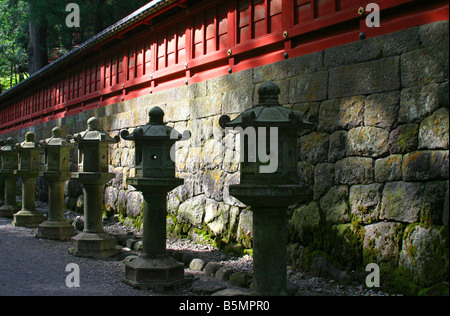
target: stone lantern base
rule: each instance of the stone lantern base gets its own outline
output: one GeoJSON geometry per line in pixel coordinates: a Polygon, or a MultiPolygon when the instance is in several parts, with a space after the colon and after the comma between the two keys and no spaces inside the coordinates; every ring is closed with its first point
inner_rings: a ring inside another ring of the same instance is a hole
{"type": "Polygon", "coordinates": [[[35,211],[21,210],[15,214],[14,213],[12,225],[13,224],[15,226],[19,226],[33,228],[38,227],[44,220],[44,215],[35,211]]]}
{"type": "Polygon", "coordinates": [[[116,247],[116,242],[115,238],[104,232],[93,233],[87,232],[82,232],[75,236],[71,238],[71,245],[72,247],[68,249],[69,253],[70,253],[76,256],[98,258],[102,259],[110,257],[116,254],[119,251],[116,247]]]}
{"type": "Polygon", "coordinates": [[[61,221],[53,221],[47,220],[38,226],[38,231],[36,237],[40,238],[44,238],[64,241],[69,239],[75,235],[74,228],[70,223],[65,220],[61,221]]]}
{"type": "Polygon", "coordinates": [[[0,217],[13,218],[14,214],[18,211],[18,207],[11,205],[3,205],[0,209],[0,217]]]}
{"type": "Polygon", "coordinates": [[[0,208],[0,217],[13,218],[13,215],[20,209],[16,203],[16,177],[12,171],[6,170],[0,170],[0,177],[3,177],[5,182],[5,188],[1,193],[5,199],[4,200],[4,204],[0,208]]]}
{"type": "Polygon", "coordinates": [[[173,258],[169,256],[157,257],[151,258],[153,257],[138,256],[140,257],[133,257],[127,260],[125,266],[125,276],[123,280],[126,283],[134,287],[141,289],[149,289],[159,291],[167,287],[179,286],[184,280],[184,265],[173,258]]]}

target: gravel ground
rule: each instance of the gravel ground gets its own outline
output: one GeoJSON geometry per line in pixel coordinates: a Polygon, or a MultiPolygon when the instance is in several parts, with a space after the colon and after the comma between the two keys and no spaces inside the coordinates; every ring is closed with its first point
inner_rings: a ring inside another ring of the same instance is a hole
{"type": "MultiPolygon", "coordinates": [[[[0,295],[27,295],[100,296],[143,296],[166,295],[180,295],[193,296],[202,294],[193,290],[193,285],[197,280],[220,283],[227,288],[237,288],[228,282],[215,280],[213,276],[207,276],[202,272],[185,268],[186,283],[175,290],[156,293],[150,290],[139,290],[131,287],[122,282],[125,269],[123,259],[129,252],[122,251],[121,255],[105,260],[92,259],[72,256],[67,251],[70,245],[70,241],[64,242],[35,238],[37,229],[33,229],[13,226],[10,219],[0,217],[0,295]],[[71,263],[76,263],[80,270],[80,287],[66,287],[66,279],[73,270],[66,271],[66,266],[71,263]]],[[[378,295],[388,295],[382,292],[376,292],[361,285],[341,285],[334,281],[316,277],[312,277],[300,272],[288,271],[288,279],[294,290],[295,295],[359,296],[378,295]]],[[[210,245],[198,244],[186,239],[167,240],[167,249],[171,252],[180,252],[190,259],[199,258],[207,262],[218,262],[237,271],[252,272],[252,258],[248,256],[240,257],[232,257],[221,252],[210,245]]],[[[112,234],[142,234],[139,230],[124,226],[116,222],[104,223],[104,230],[112,234]]],[[[37,201],[37,210],[45,212],[47,206],[43,203],[37,201]]],[[[66,218],[74,218],[77,214],[66,212],[66,218]]]]}

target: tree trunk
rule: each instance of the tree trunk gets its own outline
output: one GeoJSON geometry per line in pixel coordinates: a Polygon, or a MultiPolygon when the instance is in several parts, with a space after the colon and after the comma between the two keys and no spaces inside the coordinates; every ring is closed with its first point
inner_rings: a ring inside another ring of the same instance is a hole
{"type": "Polygon", "coordinates": [[[32,7],[31,1],[29,5],[30,14],[29,27],[29,31],[30,43],[28,53],[28,68],[30,75],[38,71],[46,65],[48,64],[47,39],[47,24],[45,20],[39,19],[35,18],[36,14],[32,7]]]}

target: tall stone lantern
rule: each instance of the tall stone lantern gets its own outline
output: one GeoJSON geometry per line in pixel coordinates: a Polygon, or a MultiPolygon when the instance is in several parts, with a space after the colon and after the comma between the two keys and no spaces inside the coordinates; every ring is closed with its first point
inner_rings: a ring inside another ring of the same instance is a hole
{"type": "Polygon", "coordinates": [[[99,121],[96,117],[92,117],[87,121],[88,125],[88,129],[73,136],[73,140],[78,146],[78,172],[72,174],[72,178],[75,178],[83,184],[84,205],[84,231],[71,238],[71,247],[68,252],[78,256],[101,258],[107,258],[117,253],[115,242],[115,238],[104,232],[102,222],[103,196],[104,185],[116,175],[108,172],[109,154],[109,145],[119,141],[119,136],[112,138],[105,132],[100,130],[99,121]]]}
{"type": "Polygon", "coordinates": [[[39,174],[39,155],[40,149],[37,142],[35,142],[35,135],[32,131],[25,134],[25,140],[18,145],[18,170],[14,171],[17,176],[22,178],[22,209],[14,215],[13,225],[17,226],[32,227],[36,227],[43,222],[44,218],[43,214],[36,211],[35,206],[35,181],[39,174]]]}
{"type": "Polygon", "coordinates": [[[285,108],[278,103],[278,96],[281,89],[274,83],[269,81],[260,85],[258,91],[260,104],[245,111],[231,121],[229,117],[225,115],[220,118],[219,122],[222,128],[238,130],[241,137],[240,184],[230,185],[229,190],[230,194],[245,204],[251,206],[253,213],[253,293],[257,295],[287,295],[287,207],[299,201],[304,200],[311,196],[312,190],[301,183],[297,173],[297,131],[307,128],[313,128],[315,124],[304,119],[302,113],[285,108]]]}
{"type": "Polygon", "coordinates": [[[41,175],[46,179],[49,185],[49,208],[47,220],[38,226],[37,237],[61,240],[66,240],[75,235],[73,226],[64,219],[64,183],[71,178],[71,172],[69,171],[70,153],[71,148],[76,146],[69,141],[73,138],[69,135],[63,139],[63,130],[58,126],[52,129],[52,136],[40,142],[45,151],[45,157],[44,170],[41,175]]]}
{"type": "Polygon", "coordinates": [[[16,147],[13,137],[8,137],[5,142],[5,145],[0,148],[1,159],[1,163],[0,176],[4,179],[5,183],[4,198],[4,205],[0,209],[0,216],[4,217],[13,218],[14,213],[17,212],[18,208],[16,202],[16,176],[14,172],[18,167],[18,162],[17,145],[16,147]]]}
{"type": "Polygon", "coordinates": [[[167,193],[183,183],[183,179],[175,178],[175,161],[171,154],[176,141],[189,138],[189,131],[184,136],[163,123],[164,112],[160,107],[153,107],[149,113],[149,124],[135,129],[131,134],[125,130],[121,132],[121,137],[126,140],[135,141],[135,159],[136,177],[126,179],[127,183],[143,193],[143,252],[138,256],[126,262],[124,282],[138,288],[148,288],[159,290],[167,286],[174,286],[184,279],[184,265],[166,254],[166,218],[167,214],[166,199],[167,193]]]}

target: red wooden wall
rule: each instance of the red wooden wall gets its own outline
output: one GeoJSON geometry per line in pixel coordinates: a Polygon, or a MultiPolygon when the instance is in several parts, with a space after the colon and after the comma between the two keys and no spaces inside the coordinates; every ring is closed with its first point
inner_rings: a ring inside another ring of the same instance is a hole
{"type": "Polygon", "coordinates": [[[148,25],[145,31],[124,39],[112,48],[103,49],[87,59],[81,57],[77,65],[68,69],[61,67],[55,75],[41,80],[39,84],[0,104],[0,133],[29,126],[89,109],[126,100],[165,89],[198,82],[223,75],[301,55],[358,40],[359,33],[365,31],[367,38],[419,25],[441,20],[448,20],[448,1],[386,0],[218,0],[204,1],[154,25],[148,25]],[[367,13],[359,14],[358,9],[374,1],[381,7],[381,28],[367,28],[365,21],[367,13]]]}

